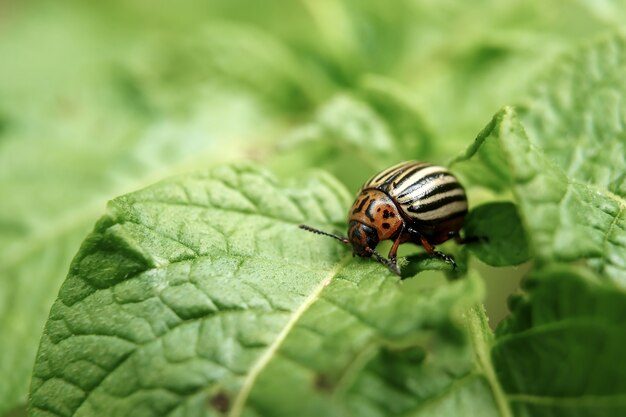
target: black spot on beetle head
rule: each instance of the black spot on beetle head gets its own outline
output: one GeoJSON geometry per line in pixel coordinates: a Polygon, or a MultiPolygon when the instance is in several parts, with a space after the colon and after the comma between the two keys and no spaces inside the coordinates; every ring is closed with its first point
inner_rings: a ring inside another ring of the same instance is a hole
{"type": "Polygon", "coordinates": [[[388,223],[383,223],[382,226],[384,229],[388,229],[390,228],[390,224],[388,223]]]}

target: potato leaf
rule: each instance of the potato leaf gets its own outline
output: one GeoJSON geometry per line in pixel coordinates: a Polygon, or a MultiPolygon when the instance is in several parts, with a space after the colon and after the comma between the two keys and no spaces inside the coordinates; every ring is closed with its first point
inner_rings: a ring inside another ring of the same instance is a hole
{"type": "Polygon", "coordinates": [[[466,219],[464,227],[466,236],[470,241],[465,245],[474,255],[489,265],[496,266],[518,265],[529,260],[529,253],[527,241],[524,230],[515,205],[509,202],[495,202],[478,206],[471,210],[466,219]]]}
{"type": "Polygon", "coordinates": [[[351,251],[335,241],[299,230],[297,224],[304,222],[329,229],[340,226],[351,198],[340,184],[325,175],[313,177],[306,182],[282,187],[270,175],[246,165],[218,168],[208,173],[179,177],[111,201],[108,212],[83,243],[49,316],[35,368],[30,400],[31,416],[58,415],[220,415],[345,415],[347,408],[380,410],[378,404],[353,403],[357,396],[376,401],[373,383],[393,391],[395,376],[376,370],[381,357],[392,358],[389,363],[418,365],[421,360],[434,361],[415,381],[421,396],[407,400],[407,409],[442,395],[448,407],[457,407],[458,395],[468,401],[477,394],[492,408],[490,388],[481,373],[474,372],[471,350],[462,331],[463,312],[482,298],[482,287],[475,277],[450,284],[401,281],[381,264],[351,256],[351,251]],[[427,377],[438,368],[451,370],[441,373],[433,386],[427,377]],[[426,340],[444,347],[431,357],[426,340]],[[460,378],[468,378],[468,384],[456,385],[460,378]]]}
{"type": "Polygon", "coordinates": [[[626,411],[626,367],[623,360],[623,330],[626,307],[624,291],[588,272],[570,267],[552,266],[540,272],[534,272],[524,283],[527,293],[512,300],[511,305],[513,315],[500,326],[492,353],[493,360],[500,380],[516,416],[612,416],[623,415],[626,411]]]}
{"type": "Polygon", "coordinates": [[[613,35],[591,44],[582,50],[561,59],[556,67],[535,84],[534,91],[525,106],[520,107],[520,117],[531,143],[541,148],[559,167],[571,181],[590,183],[605,189],[623,177],[626,160],[626,130],[624,120],[624,99],[626,95],[626,37],[613,35]]]}
{"type": "Polygon", "coordinates": [[[626,258],[622,255],[626,249],[626,242],[623,238],[623,232],[626,228],[626,201],[599,185],[570,179],[541,149],[530,143],[523,126],[512,108],[506,108],[498,113],[465,154],[456,161],[460,169],[468,170],[476,164],[481,164],[484,158],[504,160],[508,169],[504,176],[510,182],[529,241],[532,252],[539,263],[563,262],[582,262],[591,269],[623,285],[626,279],[626,258]]]}

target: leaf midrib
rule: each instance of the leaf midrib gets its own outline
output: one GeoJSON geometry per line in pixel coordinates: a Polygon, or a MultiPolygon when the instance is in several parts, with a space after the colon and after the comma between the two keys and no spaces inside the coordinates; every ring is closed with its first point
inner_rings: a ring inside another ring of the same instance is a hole
{"type": "Polygon", "coordinates": [[[612,331],[614,327],[620,328],[620,326],[607,321],[599,321],[591,317],[583,317],[580,316],[567,319],[562,319],[557,321],[538,324],[536,324],[532,327],[512,334],[501,336],[492,344],[492,349],[508,343],[531,337],[543,336],[547,333],[569,330],[573,328],[597,328],[600,326],[605,326],[611,328],[612,331]]]}
{"type": "Polygon", "coordinates": [[[506,417],[513,417],[506,394],[503,389],[498,380],[490,356],[491,346],[487,342],[485,335],[483,334],[483,330],[488,328],[486,321],[487,320],[483,305],[471,307],[467,313],[467,325],[479,368],[486,379],[491,389],[495,401],[501,416],[506,417]]]}
{"type": "MultiPolygon", "coordinates": [[[[242,412],[245,404],[245,400],[256,378],[288,335],[289,331],[295,324],[313,302],[317,300],[321,292],[344,266],[352,259],[352,255],[345,255],[303,302],[298,309],[294,311],[282,330],[277,336],[276,340],[270,345],[253,366],[244,381],[244,388],[246,383],[250,384],[246,397],[242,399],[243,403],[240,411],[242,412]],[[258,367],[255,375],[251,373],[258,367]]],[[[129,353],[112,369],[108,371],[106,376],[99,382],[97,386],[89,390],[81,401],[76,410],[78,410],[82,405],[92,394],[99,385],[133,354],[129,353]]],[[[137,346],[144,344],[122,338],[118,335],[98,334],[78,334],[73,332],[70,337],[81,336],[114,337],[137,346]]],[[[220,363],[215,362],[214,363],[234,373],[237,373],[220,363]]],[[[167,264],[168,267],[173,263],[189,261],[189,259],[185,259],[167,264]]],[[[78,300],[77,302],[82,302],[93,294],[89,294],[85,299],[78,300]]],[[[240,391],[235,401],[242,395],[242,391],[240,391]]],[[[317,271],[307,266],[306,270],[317,271]]],[[[100,290],[108,290],[112,287],[97,289],[100,290]]],[[[220,310],[220,315],[228,311],[220,310]]],[[[176,326],[167,330],[172,331],[176,326]]],[[[183,319],[180,324],[185,323],[183,319]]],[[[59,378],[67,382],[64,378],[59,378]]],[[[237,312],[242,311],[246,310],[237,310],[237,312]]],[[[83,388],[77,387],[84,391],[83,388]]],[[[164,336],[160,335],[157,338],[164,336]]]]}
{"type": "Polygon", "coordinates": [[[582,395],[578,397],[566,397],[544,396],[529,394],[509,394],[508,397],[511,402],[520,402],[532,404],[568,407],[586,406],[589,407],[598,406],[602,407],[615,406],[626,406],[626,394],[596,395],[582,395]]]}
{"type": "Polygon", "coordinates": [[[274,341],[256,361],[245,379],[241,389],[234,400],[233,405],[228,415],[230,417],[240,417],[243,411],[248,397],[252,389],[257,378],[268,364],[289,334],[292,329],[308,309],[319,297],[324,288],[329,285],[331,281],[348,262],[353,257],[347,254],[328,274],[314,289],[308,297],[304,301],[299,308],[295,310],[283,328],[274,341]]]}

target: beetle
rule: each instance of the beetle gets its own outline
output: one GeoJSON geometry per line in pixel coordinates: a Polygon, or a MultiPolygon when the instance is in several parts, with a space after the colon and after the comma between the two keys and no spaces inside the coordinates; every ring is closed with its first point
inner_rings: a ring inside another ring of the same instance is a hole
{"type": "Polygon", "coordinates": [[[373,176],[361,188],[348,214],[348,237],[325,232],[303,224],[299,228],[315,233],[334,238],[347,245],[352,245],[353,254],[362,257],[373,257],[400,277],[400,270],[397,264],[397,251],[400,244],[409,242],[422,246],[428,254],[438,257],[456,268],[456,264],[453,258],[435,249],[436,245],[453,238],[460,244],[468,240],[461,238],[460,233],[468,207],[467,197],[464,189],[455,176],[444,167],[416,161],[407,161],[395,165],[373,176]],[[375,250],[378,243],[385,240],[393,240],[387,259],[375,250]]]}

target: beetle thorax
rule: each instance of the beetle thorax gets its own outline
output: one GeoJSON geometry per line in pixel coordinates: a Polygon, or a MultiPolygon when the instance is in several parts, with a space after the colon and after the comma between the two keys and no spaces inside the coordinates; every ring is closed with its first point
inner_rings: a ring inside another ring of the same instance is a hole
{"type": "MultiPolygon", "coordinates": [[[[386,240],[391,238],[399,232],[402,228],[404,221],[394,201],[384,192],[374,189],[363,189],[356,199],[350,211],[348,218],[349,228],[350,228],[348,237],[351,241],[354,247],[356,243],[350,233],[355,230],[355,223],[359,223],[367,227],[360,232],[369,232],[371,239],[375,238],[368,229],[373,229],[376,234],[376,242],[386,240]]],[[[358,244],[364,243],[361,239],[358,244]]]]}

